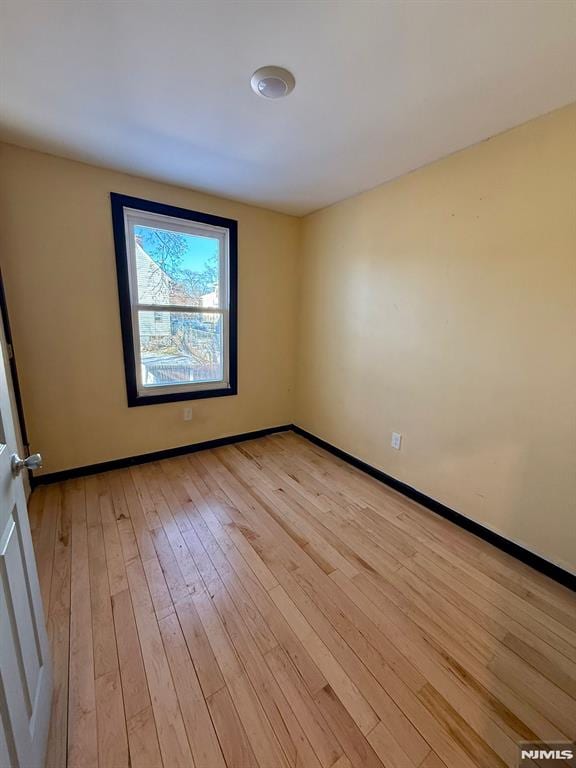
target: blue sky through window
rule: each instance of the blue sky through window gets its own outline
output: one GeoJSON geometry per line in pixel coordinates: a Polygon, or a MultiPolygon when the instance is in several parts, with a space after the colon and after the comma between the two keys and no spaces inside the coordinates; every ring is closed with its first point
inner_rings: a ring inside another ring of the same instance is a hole
{"type": "MultiPolygon", "coordinates": [[[[178,269],[182,271],[203,272],[209,266],[214,266],[214,257],[218,258],[219,248],[219,239],[182,233],[177,233],[182,247],[179,253],[179,260],[178,269]]],[[[154,259],[155,252],[155,232],[163,234],[165,230],[137,225],[133,228],[135,236],[139,238],[143,249],[154,259]]],[[[169,264],[165,263],[164,268],[170,273],[169,264]]],[[[178,275],[170,275],[176,279],[178,275]]]]}

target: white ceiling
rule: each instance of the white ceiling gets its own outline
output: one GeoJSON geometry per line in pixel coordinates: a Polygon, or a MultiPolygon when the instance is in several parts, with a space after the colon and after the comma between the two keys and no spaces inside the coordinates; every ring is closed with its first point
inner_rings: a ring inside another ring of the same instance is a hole
{"type": "Polygon", "coordinates": [[[576,2],[567,0],[213,0],[1,0],[0,5],[0,136],[8,141],[301,215],[364,190],[576,99],[576,2]],[[266,101],[250,91],[249,77],[256,68],[270,64],[285,66],[296,75],[296,89],[286,100],[266,101]]]}

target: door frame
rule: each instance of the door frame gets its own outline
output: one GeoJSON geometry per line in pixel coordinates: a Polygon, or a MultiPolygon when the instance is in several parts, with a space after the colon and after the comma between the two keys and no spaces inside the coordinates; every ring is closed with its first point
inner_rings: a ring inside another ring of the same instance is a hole
{"type": "Polygon", "coordinates": [[[29,442],[19,381],[10,322],[2,273],[0,269],[0,321],[3,325],[4,335],[8,350],[8,363],[10,371],[12,388],[16,407],[16,415],[21,439],[26,456],[29,455],[29,442]]]}

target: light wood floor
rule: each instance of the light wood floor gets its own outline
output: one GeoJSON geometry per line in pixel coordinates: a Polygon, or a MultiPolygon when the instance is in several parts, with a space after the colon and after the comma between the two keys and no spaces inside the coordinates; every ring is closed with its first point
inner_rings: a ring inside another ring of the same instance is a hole
{"type": "Polygon", "coordinates": [[[271,437],[37,489],[31,501],[31,520],[54,663],[55,688],[47,768],[193,767],[200,768],[372,768],[430,768],[516,765],[518,740],[576,738],[576,595],[289,432],[271,437]]]}

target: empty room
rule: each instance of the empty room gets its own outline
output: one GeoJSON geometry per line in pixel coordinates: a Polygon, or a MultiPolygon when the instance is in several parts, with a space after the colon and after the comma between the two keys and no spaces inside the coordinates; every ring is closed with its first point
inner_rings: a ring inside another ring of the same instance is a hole
{"type": "Polygon", "coordinates": [[[3,0],[0,4],[0,768],[514,768],[576,765],[576,2],[572,0],[3,0]]]}

